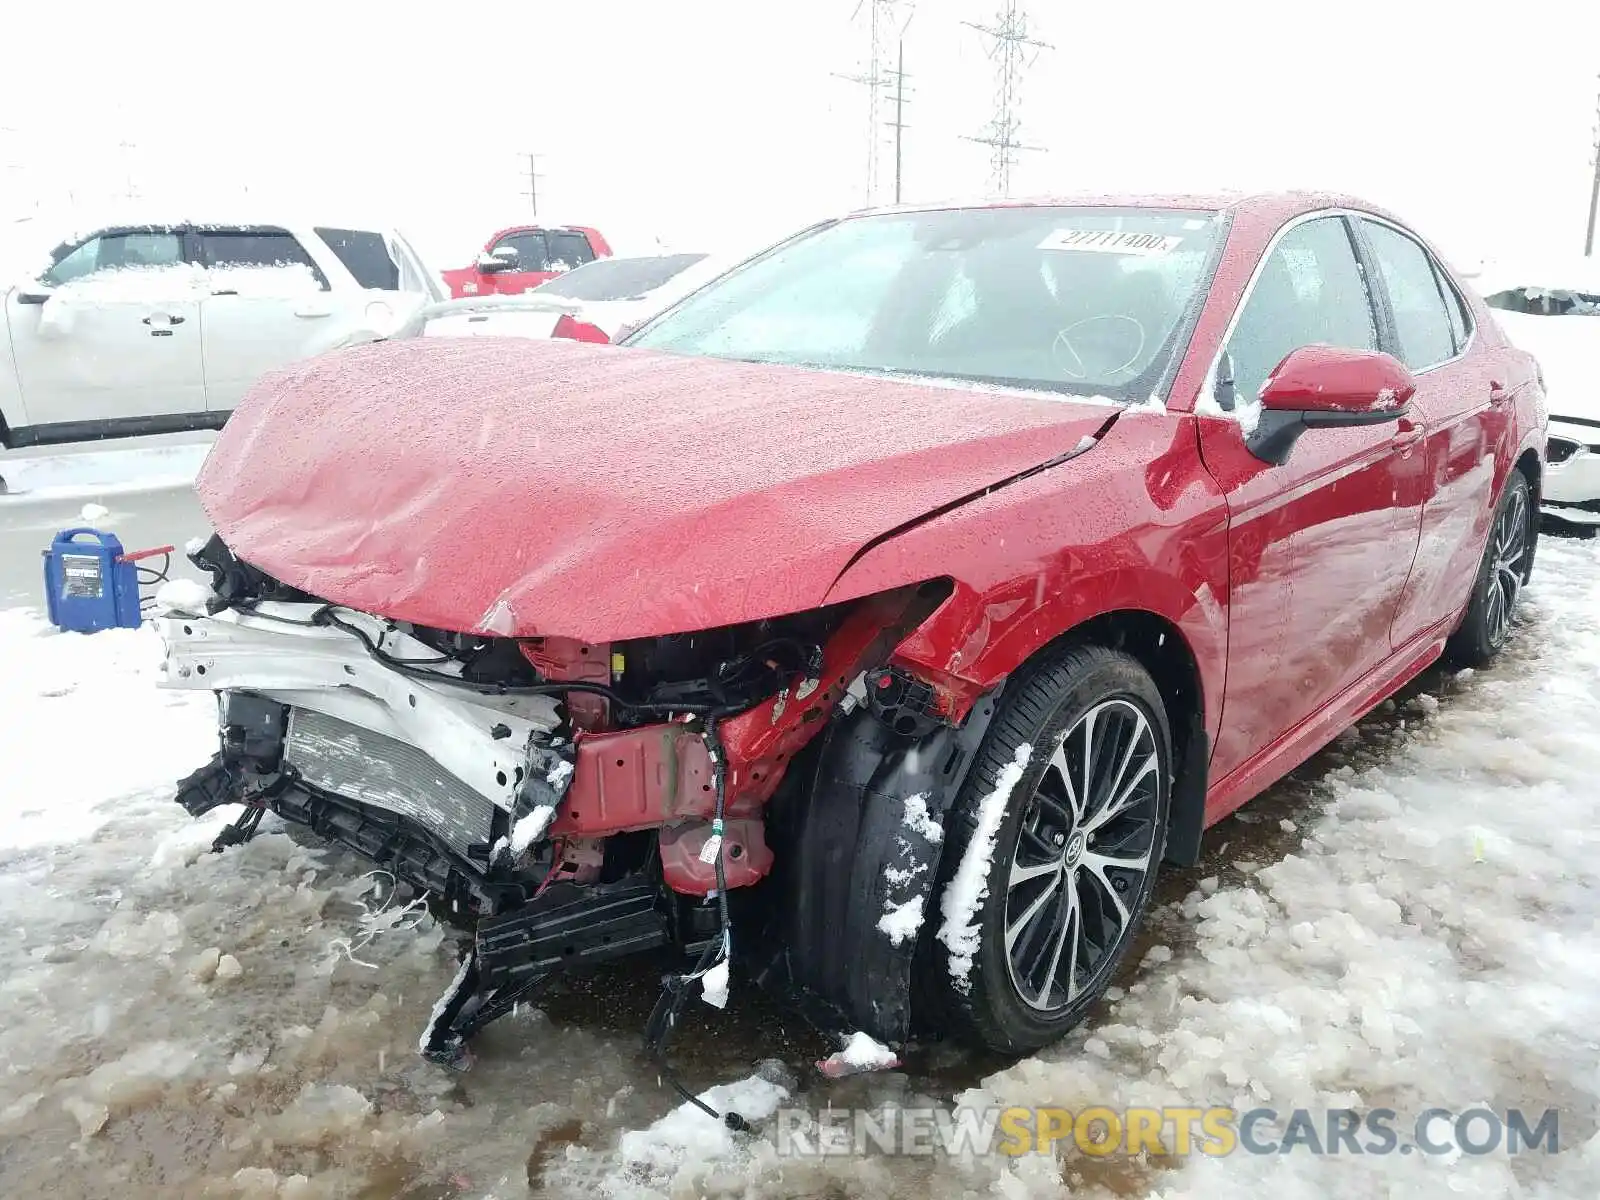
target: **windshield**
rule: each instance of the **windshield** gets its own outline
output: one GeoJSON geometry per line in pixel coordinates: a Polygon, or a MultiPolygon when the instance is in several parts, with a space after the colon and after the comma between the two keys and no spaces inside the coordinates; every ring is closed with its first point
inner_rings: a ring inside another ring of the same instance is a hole
{"type": "Polygon", "coordinates": [[[795,239],[696,293],[627,339],[628,345],[678,353],[899,375],[928,376],[1074,394],[1146,399],[1185,337],[1211,263],[1220,225],[1213,212],[1101,207],[998,207],[868,215],[842,220],[795,239]]]}
{"type": "Polygon", "coordinates": [[[637,300],[643,298],[689,267],[706,258],[705,254],[679,254],[663,256],[599,259],[530,290],[538,293],[592,302],[637,300]]]}

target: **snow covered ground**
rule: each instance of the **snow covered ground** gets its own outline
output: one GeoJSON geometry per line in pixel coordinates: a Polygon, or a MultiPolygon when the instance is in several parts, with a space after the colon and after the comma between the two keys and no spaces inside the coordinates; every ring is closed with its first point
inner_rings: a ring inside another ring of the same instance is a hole
{"type": "Polygon", "coordinates": [[[1,505],[18,503],[22,500],[109,496],[192,484],[216,436],[212,432],[136,439],[107,443],[83,443],[65,447],[46,447],[0,452],[1,505]]]}
{"type": "Polygon", "coordinates": [[[654,994],[655,965],[626,965],[488,1030],[472,1071],[452,1076],[417,1060],[414,1037],[455,967],[439,928],[413,913],[384,912],[351,859],[304,849],[269,825],[249,846],[211,855],[208,841],[230,812],[190,822],[171,800],[172,781],[210,754],[214,713],[206,699],[153,690],[158,644],[149,630],[62,637],[25,609],[0,610],[0,1004],[0,1195],[62,1197],[440,1197],[1005,1196],[1143,1196],[1174,1200],[1340,1197],[1593,1197],[1600,1172],[1600,834],[1593,782],[1600,770],[1600,543],[1545,540],[1517,639],[1501,664],[1471,677],[1429,676],[1429,691],[1369,720],[1293,779],[1218,828],[1201,869],[1169,875],[1140,962],[1091,1025],[1044,1054],[1003,1069],[942,1045],[913,1049],[900,1070],[826,1081],[812,1067],[819,1048],[735,982],[726,1013],[699,1004],[679,1041],[687,1080],[754,1122],[755,1134],[736,1134],[676,1101],[638,1054],[637,1032],[654,994]],[[1275,1107],[1560,1108],[1562,1155],[1551,1157],[1237,1155],[1163,1162],[1121,1158],[783,1158],[772,1114],[786,1101],[815,1113],[830,1105],[1269,1105],[1275,1107]]]}

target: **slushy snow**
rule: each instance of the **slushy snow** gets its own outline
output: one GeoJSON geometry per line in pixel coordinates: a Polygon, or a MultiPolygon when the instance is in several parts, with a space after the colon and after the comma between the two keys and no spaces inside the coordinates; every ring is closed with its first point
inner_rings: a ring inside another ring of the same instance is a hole
{"type": "Polygon", "coordinates": [[[1593,817],[1600,717],[1600,544],[1544,539],[1515,638],[1500,662],[1476,672],[1429,672],[1424,693],[1362,723],[1296,775],[1209,833],[1200,867],[1162,872],[1145,945],[1163,949],[1129,962],[1085,1026],[1051,1049],[994,1073],[947,1042],[929,1048],[937,1067],[817,1083],[802,1094],[747,1072],[773,1050],[771,1025],[695,1006],[702,1022],[674,1045],[677,1066],[719,1112],[734,1108],[757,1127],[739,1135],[675,1098],[640,1054],[633,1024],[594,1017],[610,994],[580,994],[560,1020],[531,1008],[490,1028],[473,1071],[457,1077],[417,1061],[415,1035],[457,965],[432,921],[376,939],[364,952],[378,969],[327,960],[330,939],[360,934],[369,863],[295,845],[269,817],[252,843],[212,855],[209,843],[236,807],[191,820],[172,802],[173,782],[214,753],[217,717],[210,696],[156,690],[160,643],[150,629],[60,635],[36,613],[0,609],[0,763],[0,1063],[0,1167],[7,1195],[329,1197],[400,1194],[645,1200],[665,1196],[884,1196],[902,1200],[1160,1197],[1164,1200],[1318,1200],[1325,1196],[1455,1200],[1593,1200],[1600,1171],[1600,832],[1593,817]],[[776,1106],[949,1106],[1142,1105],[1395,1108],[1400,1131],[1426,1107],[1560,1109],[1561,1155],[1200,1155],[1159,1165],[1112,1155],[954,1156],[792,1159],[776,1153],[776,1106]],[[574,1126],[530,1185],[529,1148],[574,1126]]]}

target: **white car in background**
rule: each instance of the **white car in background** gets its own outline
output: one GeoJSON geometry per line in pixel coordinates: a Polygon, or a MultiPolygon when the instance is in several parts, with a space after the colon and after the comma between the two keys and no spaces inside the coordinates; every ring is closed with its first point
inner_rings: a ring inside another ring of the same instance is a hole
{"type": "Polygon", "coordinates": [[[563,337],[593,341],[613,341],[723,273],[730,263],[702,252],[596,259],[518,295],[499,297],[465,297],[430,306],[418,312],[396,336],[502,336],[540,338],[563,337]]]}
{"type": "Polygon", "coordinates": [[[1546,471],[1542,489],[1542,514],[1571,524],[1600,527],[1600,260],[1577,259],[1549,264],[1489,264],[1473,282],[1514,344],[1535,356],[1546,384],[1549,416],[1546,471]]]}
{"type": "Polygon", "coordinates": [[[248,388],[264,373],[339,346],[386,336],[424,306],[449,296],[442,282],[398,231],[375,225],[165,223],[104,225],[63,241],[34,272],[3,292],[4,326],[0,335],[0,448],[220,428],[248,388]]]}

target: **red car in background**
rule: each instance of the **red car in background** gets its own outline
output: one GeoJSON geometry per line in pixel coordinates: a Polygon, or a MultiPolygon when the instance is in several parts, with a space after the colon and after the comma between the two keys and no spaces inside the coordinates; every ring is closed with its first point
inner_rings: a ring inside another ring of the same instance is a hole
{"type": "Polygon", "coordinates": [[[472,266],[441,272],[452,298],[520,294],[581,265],[613,255],[605,237],[593,228],[575,226],[553,227],[528,225],[503,228],[488,239],[483,251],[472,266]]]}
{"type": "Polygon", "coordinates": [[[1289,193],[1254,197],[1115,197],[866,212],[819,224],[734,268],[611,345],[512,338],[406,338],[330,354],[259,383],[214,445],[196,488],[217,535],[193,557],[214,579],[207,605],[162,619],[166,686],[218,692],[222,745],[177,795],[191,814],[242,802],[238,839],[268,810],[376,861],[463,931],[462,964],[420,1043],[429,1056],[456,1062],[467,1037],[561,968],[666,945],[699,962],[669,986],[658,1033],[688,995],[726,1004],[729,966],[891,1044],[922,1030],[1016,1053],[1052,1042],[1089,1013],[1130,951],[1162,863],[1194,864],[1204,830],[1288,772],[1441,656],[1482,664],[1502,649],[1533,565],[1547,417],[1539,372],[1420,236],[1359,200],[1289,193]]]}

